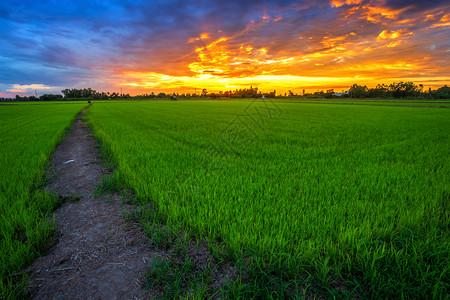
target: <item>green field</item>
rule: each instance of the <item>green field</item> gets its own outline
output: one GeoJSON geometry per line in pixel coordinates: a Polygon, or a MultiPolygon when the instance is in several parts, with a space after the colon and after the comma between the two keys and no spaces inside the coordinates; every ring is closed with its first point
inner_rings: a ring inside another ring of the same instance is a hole
{"type": "MultiPolygon", "coordinates": [[[[398,298],[446,298],[449,292],[450,207],[450,110],[446,108],[328,105],[285,100],[249,100],[203,101],[153,101],[95,102],[87,111],[87,120],[102,145],[102,154],[113,162],[119,183],[135,191],[140,205],[151,203],[157,207],[159,219],[198,238],[206,238],[212,247],[237,264],[246,274],[235,283],[227,286],[223,292],[229,298],[280,298],[292,294],[327,297],[398,298]]],[[[50,155],[68,127],[86,103],[28,103],[17,105],[0,105],[0,140],[2,145],[0,163],[0,229],[1,297],[10,298],[21,294],[28,279],[21,271],[45,250],[53,235],[53,222],[47,218],[61,201],[42,191],[50,155]]],[[[154,212],[149,210],[141,215],[144,228],[153,224],[154,212]]]]}
{"type": "Polygon", "coordinates": [[[446,99],[372,99],[368,98],[364,99],[340,98],[329,99],[305,98],[289,98],[281,100],[286,102],[309,103],[339,104],[356,104],[363,105],[386,106],[406,106],[431,107],[450,107],[450,100],[446,99]]]}
{"type": "Polygon", "coordinates": [[[0,105],[0,143],[1,147],[0,168],[0,298],[8,300],[19,296],[28,279],[20,271],[29,264],[46,248],[53,235],[53,222],[47,218],[59,202],[58,199],[42,191],[40,187],[44,180],[49,158],[57,143],[61,141],[65,131],[74,119],[76,115],[86,104],[42,104],[0,105]]]}
{"type": "Polygon", "coordinates": [[[315,291],[344,297],[393,298],[446,298],[449,292],[450,150],[450,110],[437,108],[390,107],[308,104],[268,101],[241,101],[162,101],[123,103],[95,103],[88,111],[88,122],[103,145],[103,151],[116,165],[116,176],[125,185],[135,191],[139,202],[155,204],[167,223],[176,226],[180,225],[196,235],[225,244],[232,259],[239,261],[249,253],[253,253],[246,282],[234,287],[232,292],[249,297],[279,297],[283,291],[275,290],[273,282],[280,279],[301,282],[305,278],[313,278],[315,291]]]}

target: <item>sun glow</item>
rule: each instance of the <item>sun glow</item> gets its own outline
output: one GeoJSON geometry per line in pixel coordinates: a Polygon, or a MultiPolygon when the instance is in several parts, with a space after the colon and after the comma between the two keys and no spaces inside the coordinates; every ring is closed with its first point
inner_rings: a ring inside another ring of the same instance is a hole
{"type": "MultiPolygon", "coordinates": [[[[118,2],[113,5],[105,5],[92,17],[92,12],[73,15],[79,9],[84,12],[85,6],[67,10],[65,1],[59,1],[56,10],[48,9],[48,13],[64,11],[64,18],[34,12],[37,6],[24,7],[20,14],[13,14],[3,19],[5,31],[0,37],[3,51],[0,60],[3,71],[0,75],[0,97],[57,93],[66,88],[90,88],[100,91],[118,92],[122,90],[130,95],[164,92],[192,93],[204,88],[211,92],[230,89],[256,87],[261,90],[276,90],[280,93],[302,89],[313,91],[331,89],[346,90],[354,83],[371,86],[409,80],[434,89],[450,83],[449,37],[450,23],[450,4],[440,1],[342,0],[286,2],[270,1],[214,1],[205,6],[201,1],[185,1],[173,6],[153,1],[144,1],[131,5],[118,2]]],[[[53,7],[49,3],[40,1],[39,7],[53,7]]]]}
{"type": "MultiPolygon", "coordinates": [[[[353,83],[372,85],[408,79],[412,81],[435,86],[446,82],[445,77],[442,81],[433,79],[438,73],[439,67],[429,63],[429,59],[406,57],[395,53],[410,45],[416,36],[415,30],[407,24],[415,23],[415,19],[399,17],[409,8],[391,9],[387,7],[365,4],[360,0],[332,0],[330,6],[341,9],[344,18],[363,19],[377,25],[381,30],[370,35],[358,32],[357,27],[340,34],[335,34],[331,31],[322,37],[313,32],[303,32],[288,44],[281,42],[282,48],[273,42],[262,43],[249,37],[249,33],[284,19],[280,16],[272,18],[266,9],[260,18],[251,19],[245,30],[226,36],[222,30],[203,32],[196,36],[187,39],[186,43],[192,50],[180,66],[185,71],[181,74],[167,75],[164,71],[158,72],[137,71],[118,74],[121,79],[117,84],[131,89],[135,93],[153,90],[160,90],[182,92],[192,92],[203,87],[212,92],[256,86],[262,91],[276,89],[281,93],[297,89],[313,91],[320,89],[334,88],[339,90],[348,88],[353,83]]],[[[450,16],[441,11],[427,14],[424,20],[429,23],[429,28],[447,26],[450,16]]]]}

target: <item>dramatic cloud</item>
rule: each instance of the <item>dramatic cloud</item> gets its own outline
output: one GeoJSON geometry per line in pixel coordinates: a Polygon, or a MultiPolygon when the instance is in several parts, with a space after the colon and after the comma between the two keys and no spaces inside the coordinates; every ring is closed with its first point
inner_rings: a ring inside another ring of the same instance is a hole
{"type": "Polygon", "coordinates": [[[89,87],[104,91],[117,91],[121,88],[132,94],[165,91],[193,92],[197,88],[207,88],[211,91],[244,87],[251,85],[264,89],[275,88],[281,92],[288,90],[328,88],[344,89],[353,83],[373,85],[377,83],[407,80],[433,87],[450,83],[450,5],[445,1],[364,0],[298,1],[256,1],[252,0],[216,1],[197,0],[193,1],[167,0],[141,2],[137,1],[18,1],[6,0],[0,3],[0,94],[12,96],[16,94],[59,92],[62,88],[89,87]]]}

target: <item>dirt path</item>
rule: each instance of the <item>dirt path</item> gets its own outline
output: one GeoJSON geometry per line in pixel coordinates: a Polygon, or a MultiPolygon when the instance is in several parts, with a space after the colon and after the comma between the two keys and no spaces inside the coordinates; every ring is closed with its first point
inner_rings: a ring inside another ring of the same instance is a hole
{"type": "Polygon", "coordinates": [[[93,197],[93,192],[107,170],[101,163],[95,143],[85,123],[79,116],[63,142],[57,147],[51,160],[51,164],[55,171],[47,188],[63,197],[83,196],[77,201],[68,201],[55,211],[56,226],[59,233],[56,243],[45,256],[39,258],[31,267],[32,274],[28,290],[35,299],[142,299],[150,297],[143,287],[144,273],[155,256],[161,256],[150,244],[138,224],[125,220],[122,209],[128,210],[127,205],[123,205],[119,195],[110,195],[97,199],[93,197]]]}

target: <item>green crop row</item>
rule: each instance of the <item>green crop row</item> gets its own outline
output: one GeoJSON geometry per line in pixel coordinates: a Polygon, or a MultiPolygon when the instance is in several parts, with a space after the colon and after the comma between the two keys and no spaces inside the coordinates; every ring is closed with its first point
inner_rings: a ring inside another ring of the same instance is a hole
{"type": "Polygon", "coordinates": [[[53,222],[50,217],[53,210],[59,203],[58,199],[42,189],[42,185],[45,181],[49,158],[57,144],[62,138],[77,114],[86,104],[57,105],[53,104],[29,105],[0,105],[0,143],[1,147],[0,166],[0,298],[9,299],[20,297],[26,288],[27,280],[27,274],[22,270],[29,264],[46,248],[53,235],[53,222]]]}

